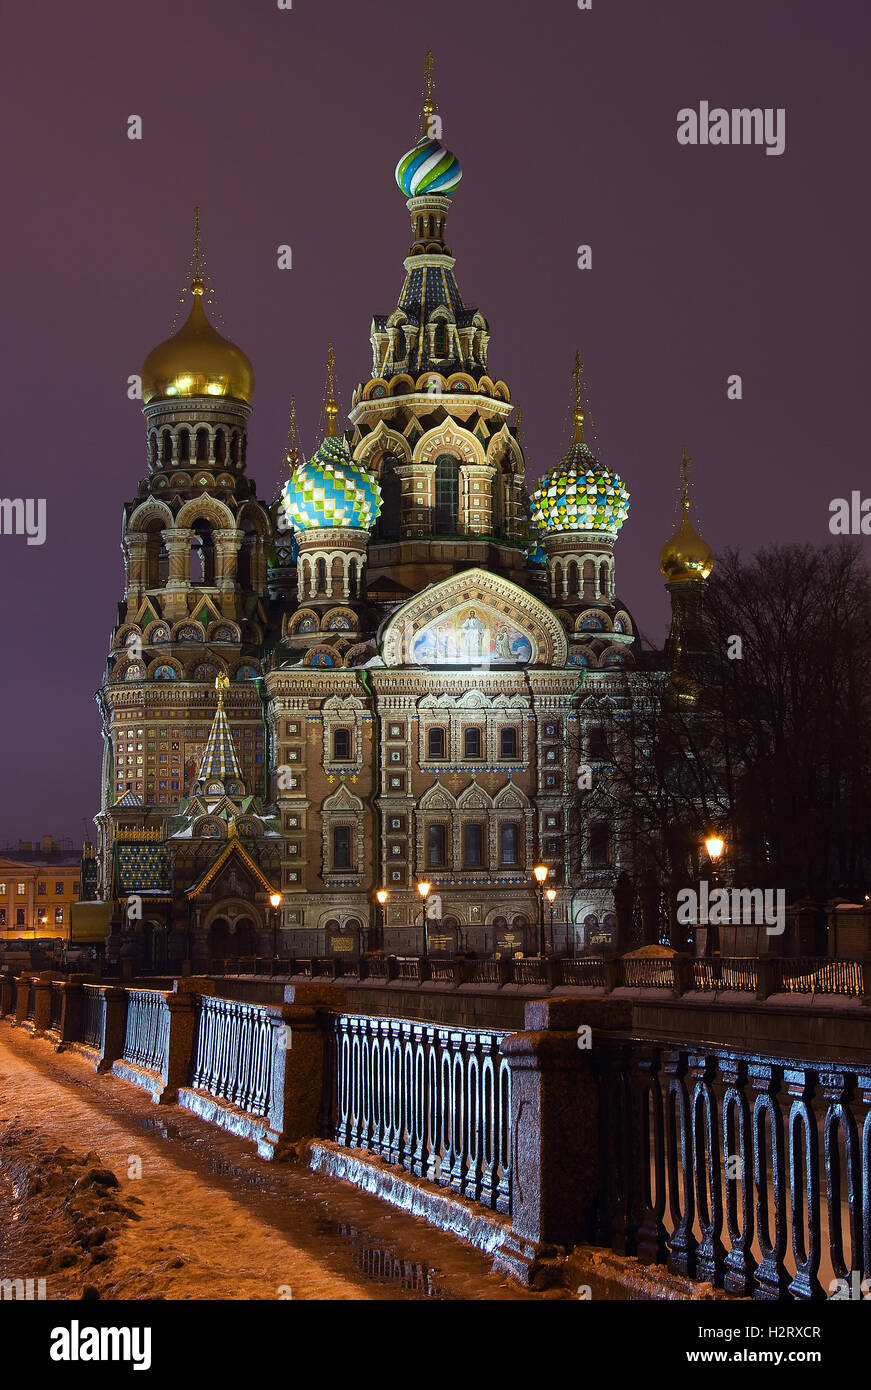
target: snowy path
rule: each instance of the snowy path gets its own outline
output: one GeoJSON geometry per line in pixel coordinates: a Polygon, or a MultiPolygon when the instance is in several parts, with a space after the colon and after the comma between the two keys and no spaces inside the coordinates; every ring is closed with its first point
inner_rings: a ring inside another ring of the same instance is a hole
{"type": "MultiPolygon", "coordinates": [[[[47,1275],[47,1298],[79,1298],[86,1283],[97,1287],[102,1298],[358,1300],[444,1298],[499,1300],[540,1299],[490,1275],[488,1257],[344,1184],[296,1166],[270,1164],[258,1158],[252,1146],[176,1108],[155,1106],[147,1095],[110,1075],[96,1076],[83,1058],[71,1053],[55,1054],[49,1045],[2,1021],[0,1025],[0,1135],[0,1177],[20,1175],[25,1150],[50,1154],[63,1144],[83,1156],[93,1150],[121,1182],[120,1203],[138,1197],[141,1220],[124,1223],[114,1256],[90,1269],[79,1264],[47,1275]]],[[[15,1191],[9,1180],[0,1187],[0,1277],[26,1277],[37,1252],[51,1250],[57,1225],[39,1214],[46,1202],[14,1201],[15,1191]]]]}

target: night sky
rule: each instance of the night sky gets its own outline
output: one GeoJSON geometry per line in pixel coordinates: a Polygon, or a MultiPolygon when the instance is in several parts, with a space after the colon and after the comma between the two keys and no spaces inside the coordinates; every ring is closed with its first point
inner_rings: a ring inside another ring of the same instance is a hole
{"type": "Polygon", "coordinates": [[[417,137],[423,55],[431,44],[444,139],[464,168],[447,229],[463,299],[491,322],[490,365],[520,404],[531,485],[568,447],[574,349],[583,351],[598,458],[625,478],[633,499],[616,551],[618,591],[653,644],[662,643],[669,612],[656,555],[676,524],[679,457],[684,442],[694,462],[694,517],[714,549],[804,539],[827,541],[830,498],[869,488],[865,421],[867,328],[859,317],[868,229],[867,57],[871,10],[862,0],[595,0],[587,13],[572,0],[481,0],[436,7],[385,0],[296,0],[287,12],[271,0],[164,0],[19,3],[5,7],[3,103],[6,302],[3,495],[47,499],[45,545],[0,535],[4,633],[1,842],[50,833],[79,840],[99,805],[101,743],[94,699],[123,582],[120,513],[145,471],[145,425],[126,381],[173,325],[191,257],[193,203],[201,204],[204,250],[226,333],[250,355],[257,373],[248,470],[269,500],[280,476],[290,394],[296,393],[302,448],[315,448],[327,343],[334,340],[342,404],[370,372],[369,319],[395,307],[411,234],[392,169],[417,137]],[[676,139],[678,109],[710,105],[786,108],[786,153],[776,158],[760,147],[681,147],[676,139]],[[742,374],[744,400],[726,400],[728,374],[742,374]],[[578,244],[592,245],[592,270],[577,270],[578,244]],[[278,245],[292,245],[293,270],[277,269],[278,245]],[[129,115],[143,117],[143,140],[127,139],[129,115]]]}

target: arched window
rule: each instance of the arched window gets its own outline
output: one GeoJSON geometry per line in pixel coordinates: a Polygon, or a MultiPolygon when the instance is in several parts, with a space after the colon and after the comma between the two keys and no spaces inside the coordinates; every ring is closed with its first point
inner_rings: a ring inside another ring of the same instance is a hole
{"type": "Polygon", "coordinates": [[[224,430],[218,429],[215,434],[214,449],[214,453],[215,461],[220,464],[224,463],[226,459],[226,436],[224,430]]]}
{"type": "Polygon", "coordinates": [[[400,534],[401,508],[401,481],[395,470],[393,456],[387,455],[382,460],[379,479],[382,496],[382,508],[374,532],[374,540],[379,541],[388,541],[398,538],[400,534]]]}
{"type": "Polygon", "coordinates": [[[504,865],[516,865],[518,861],[518,827],[516,823],[506,823],[500,827],[500,862],[504,865]]]}
{"type": "Polygon", "coordinates": [[[153,466],[157,463],[158,451],[157,434],[153,433],[150,435],[149,448],[149,456],[150,462],[153,466]]]}
{"type": "Polygon", "coordinates": [[[438,320],[435,325],[434,332],[434,354],[436,358],[440,359],[448,357],[448,326],[444,320],[438,320]]]}
{"type": "Polygon", "coordinates": [[[178,442],[179,446],[178,455],[179,461],[186,462],[190,460],[190,432],[186,429],[180,429],[178,436],[178,442]]]}
{"type": "Polygon", "coordinates": [[[607,598],[609,595],[609,568],[606,561],[601,561],[599,567],[599,580],[600,594],[607,598]]]}
{"type": "Polygon", "coordinates": [[[239,433],[234,431],[231,438],[230,449],[230,462],[233,467],[237,466],[239,458],[239,433]]]}
{"type": "Polygon", "coordinates": [[[445,454],[438,457],[435,466],[435,525],[434,530],[436,534],[455,534],[459,528],[459,463],[453,456],[445,454]]]}
{"type": "Polygon", "coordinates": [[[567,568],[567,591],[569,596],[578,595],[579,585],[579,575],[578,566],[575,561],[571,561],[567,568]]]}
{"type": "Polygon", "coordinates": [[[196,432],[196,462],[208,462],[208,430],[205,428],[199,428],[196,432]]]}
{"type": "Polygon", "coordinates": [[[595,562],[591,559],[586,559],[583,565],[583,598],[592,602],[595,598],[595,562]]]}
{"type": "Polygon", "coordinates": [[[162,432],[161,443],[161,461],[165,464],[170,464],[172,461],[172,436],[170,431],[167,429],[162,432]]]}
{"type": "Polygon", "coordinates": [[[442,867],[446,866],[447,826],[441,822],[427,826],[427,867],[442,867]]]}
{"type": "Polygon", "coordinates": [[[324,558],[320,558],[316,560],[315,573],[315,585],[316,593],[325,593],[327,585],[327,573],[326,562],[324,558]]]}
{"type": "Polygon", "coordinates": [[[333,731],[333,761],[349,761],[351,757],[351,735],[348,729],[340,728],[333,731]]]}
{"type": "Polygon", "coordinates": [[[610,826],[605,822],[596,822],[590,828],[589,841],[588,863],[591,868],[605,868],[609,866],[610,856],[610,826]]]}
{"type": "Polygon", "coordinates": [[[590,758],[599,760],[607,758],[609,754],[609,747],[606,729],[600,725],[595,725],[590,728],[588,736],[588,754],[590,758]]]}
{"type": "Polygon", "coordinates": [[[442,728],[432,728],[428,730],[427,741],[427,753],[428,759],[437,761],[445,759],[445,730],[442,728]]]}
{"type": "Polygon", "coordinates": [[[213,584],[215,579],[215,552],[210,522],[198,518],[193,527],[194,534],[191,541],[189,577],[193,583],[213,584]]]}
{"type": "Polygon", "coordinates": [[[352,559],[349,563],[348,575],[349,597],[356,600],[359,596],[359,569],[356,560],[352,559]]]}
{"type": "Polygon", "coordinates": [[[464,732],[464,756],[468,759],[477,759],[481,757],[481,729],[478,727],[467,727],[464,732]]]}

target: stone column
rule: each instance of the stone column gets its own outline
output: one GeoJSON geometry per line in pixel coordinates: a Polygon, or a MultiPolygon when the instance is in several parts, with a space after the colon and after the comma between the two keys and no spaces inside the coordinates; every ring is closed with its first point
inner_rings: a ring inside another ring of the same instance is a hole
{"type": "Polygon", "coordinates": [[[512,1172],[512,1233],[496,1254],[493,1270],[509,1274],[527,1286],[545,1287],[558,1277],[560,1252],[590,1238],[596,1203],[600,1195],[598,1090],[593,1065],[594,1047],[582,1047],[581,1025],[596,1030],[631,1026],[632,1002],[597,999],[573,1000],[556,998],[530,1002],[525,1008],[525,1031],[504,1038],[501,1049],[511,1068],[512,1172]]]}
{"type": "Polygon", "coordinates": [[[174,528],[161,532],[168,554],[168,576],[164,591],[164,616],[172,620],[187,616],[187,594],[191,586],[189,575],[190,569],[190,549],[194,531],[189,528],[174,528]]]}
{"type": "Polygon", "coordinates": [[[127,617],[131,617],[138,608],[147,585],[147,556],[148,538],[143,532],[128,533],[124,536],[124,547],[126,567],[126,587],[125,594],[128,606],[127,617]]]}
{"type": "Polygon", "coordinates": [[[232,618],[239,616],[238,555],[244,535],[242,529],[231,528],[213,529],[212,535],[215,546],[215,582],[219,592],[222,611],[224,615],[232,618]]]}

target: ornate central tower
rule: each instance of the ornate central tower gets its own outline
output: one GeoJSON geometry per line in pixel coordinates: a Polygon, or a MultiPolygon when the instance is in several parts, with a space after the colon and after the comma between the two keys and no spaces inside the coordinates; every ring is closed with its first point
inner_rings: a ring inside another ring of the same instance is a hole
{"type": "Polygon", "coordinates": [[[378,475],[384,506],[369,549],[370,588],[389,570],[393,581],[410,593],[471,563],[518,575],[524,564],[521,543],[526,533],[527,507],[523,481],[524,461],[515,431],[507,423],[513,409],[508,385],[488,372],[489,325],[483,314],[465,304],[454,274],[455,260],[446,239],[447,219],[462,174],[457,158],[441,144],[441,123],[433,98],[431,54],[427,54],[420,140],[398,162],[394,176],[411,216],[412,242],[404,262],[405,277],[396,307],[390,314],[375,316],[371,324],[372,377],[354,391],[349,415],[354,427],[351,443],[353,458],[378,475]]]}

